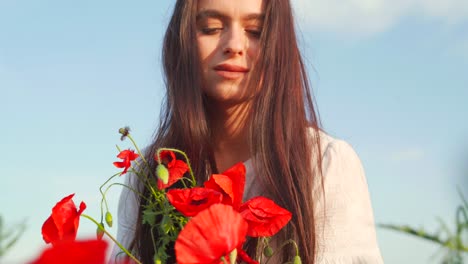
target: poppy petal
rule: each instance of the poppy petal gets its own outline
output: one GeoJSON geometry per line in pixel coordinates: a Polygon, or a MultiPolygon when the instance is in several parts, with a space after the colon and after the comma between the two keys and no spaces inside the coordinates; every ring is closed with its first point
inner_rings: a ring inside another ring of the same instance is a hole
{"type": "Polygon", "coordinates": [[[106,260],[106,254],[107,242],[104,240],[90,240],[86,241],[68,241],[60,243],[52,247],[45,249],[38,258],[30,264],[46,264],[57,263],[80,264],[84,263],[95,264],[104,264],[106,260]]]}
{"type": "Polygon", "coordinates": [[[214,204],[191,219],[189,221],[179,234],[175,244],[176,258],[178,264],[219,263],[220,258],[227,255],[233,250],[241,246],[245,240],[245,236],[247,231],[247,224],[240,214],[233,209],[232,206],[221,204],[214,204]]]}
{"type": "Polygon", "coordinates": [[[236,210],[239,208],[242,202],[245,184],[245,175],[246,171],[244,163],[237,163],[232,167],[225,171],[221,174],[213,174],[210,178],[204,185],[206,188],[210,188],[216,190],[225,194],[225,199],[224,197],[223,203],[232,205],[236,210]]]}
{"type": "Polygon", "coordinates": [[[249,225],[248,236],[255,237],[269,237],[274,235],[286,225],[290,221],[292,214],[287,210],[281,207],[271,200],[264,197],[255,197],[243,204],[240,208],[240,212],[249,225]]]}
{"type": "Polygon", "coordinates": [[[131,162],[139,157],[139,155],[132,150],[123,150],[116,156],[121,159],[123,160],[121,161],[112,163],[118,168],[124,168],[124,169],[121,174],[122,175],[126,173],[129,167],[130,169],[131,165],[131,162]]]}
{"type": "MultiPolygon", "coordinates": [[[[176,161],[176,156],[174,152],[173,151],[165,150],[160,152],[160,158],[165,164],[166,162],[168,167],[173,166],[175,159],[176,161]]],[[[156,160],[158,160],[157,157],[156,160]]]]}
{"type": "Polygon", "coordinates": [[[209,180],[204,183],[205,187],[219,192],[223,194],[223,199],[222,203],[225,204],[229,205],[233,205],[234,194],[233,189],[233,183],[231,179],[227,176],[220,174],[212,174],[209,180]]]}
{"type": "Polygon", "coordinates": [[[126,149],[128,150],[124,150],[120,152],[119,153],[117,156],[118,157],[116,158],[125,159],[129,156],[130,150],[126,149]]]}
{"type": "Polygon", "coordinates": [[[243,263],[250,264],[258,264],[260,263],[252,259],[242,248],[238,248],[237,250],[239,259],[243,261],[243,263]]]}
{"type": "Polygon", "coordinates": [[[177,180],[183,177],[183,176],[188,170],[189,169],[187,164],[184,162],[180,160],[175,160],[173,166],[168,167],[170,178],[175,178],[177,182],[177,180]]]}
{"type": "Polygon", "coordinates": [[[198,187],[194,188],[186,189],[173,189],[168,191],[166,195],[170,203],[180,212],[187,217],[191,217],[196,215],[200,212],[214,204],[221,203],[223,195],[215,190],[198,187]]]}
{"type": "Polygon", "coordinates": [[[245,185],[245,180],[246,170],[245,165],[241,162],[240,162],[220,174],[222,174],[227,176],[232,180],[233,184],[233,207],[237,209],[238,209],[242,202],[243,198],[244,191],[245,185]]]}
{"type": "Polygon", "coordinates": [[[46,243],[52,243],[55,247],[58,242],[69,240],[75,240],[79,224],[79,220],[81,213],[86,209],[86,204],[81,201],[80,208],[78,211],[72,199],[75,194],[70,194],[72,195],[67,196],[57,203],[52,209],[52,213],[49,218],[45,221],[42,227],[42,232],[43,238],[46,243]]]}
{"type": "Polygon", "coordinates": [[[114,166],[116,166],[118,168],[124,168],[125,167],[125,163],[123,162],[113,162],[114,166]]]}
{"type": "Polygon", "coordinates": [[[168,156],[169,156],[174,158],[168,163],[167,167],[169,174],[169,178],[167,184],[164,184],[159,178],[158,181],[158,189],[162,190],[169,187],[175,183],[183,177],[185,173],[189,170],[188,166],[184,161],[175,159],[175,155],[172,151],[163,151],[160,155],[164,154],[166,158],[168,156]],[[173,153],[171,154],[167,154],[168,152],[173,153]]]}
{"type": "Polygon", "coordinates": [[[60,239],[58,232],[58,230],[53,220],[52,216],[50,216],[44,223],[42,227],[42,233],[43,239],[47,244],[50,243],[57,241],[60,239]]]}

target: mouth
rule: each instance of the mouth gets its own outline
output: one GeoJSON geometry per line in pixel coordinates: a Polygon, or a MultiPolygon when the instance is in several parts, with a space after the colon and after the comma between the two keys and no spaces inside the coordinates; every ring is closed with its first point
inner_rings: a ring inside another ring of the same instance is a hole
{"type": "Polygon", "coordinates": [[[245,74],[249,72],[249,69],[242,66],[235,65],[229,64],[219,64],[213,68],[219,76],[224,77],[222,78],[233,80],[244,77],[245,74]]]}
{"type": "Polygon", "coordinates": [[[214,70],[218,71],[222,71],[239,72],[248,72],[249,70],[249,69],[242,66],[235,65],[231,64],[220,64],[216,66],[215,65],[214,70]]]}

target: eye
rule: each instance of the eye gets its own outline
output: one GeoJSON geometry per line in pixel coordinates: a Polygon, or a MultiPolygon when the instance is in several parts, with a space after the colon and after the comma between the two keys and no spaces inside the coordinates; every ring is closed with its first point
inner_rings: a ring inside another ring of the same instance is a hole
{"type": "Polygon", "coordinates": [[[250,35],[257,38],[260,38],[262,31],[262,29],[246,29],[245,31],[250,35]]]}
{"type": "Polygon", "coordinates": [[[204,34],[209,35],[213,35],[218,33],[224,29],[223,27],[203,27],[205,28],[201,28],[200,31],[204,34]]]}

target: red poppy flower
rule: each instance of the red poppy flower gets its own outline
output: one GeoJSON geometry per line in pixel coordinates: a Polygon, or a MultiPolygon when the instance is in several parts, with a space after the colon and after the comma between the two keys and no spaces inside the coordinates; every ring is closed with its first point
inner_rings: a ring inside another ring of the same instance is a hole
{"type": "Polygon", "coordinates": [[[240,206],[242,202],[244,190],[245,182],[245,175],[246,171],[245,167],[243,163],[237,163],[232,167],[220,174],[213,174],[208,181],[203,184],[207,188],[213,189],[222,193],[224,197],[222,203],[231,205],[237,210],[240,206]]]}
{"type": "Polygon", "coordinates": [[[71,264],[81,264],[85,263],[92,264],[104,264],[106,260],[106,256],[107,242],[104,240],[90,240],[86,241],[66,241],[55,246],[45,249],[38,258],[30,264],[60,264],[64,263],[71,264]]]}
{"type": "Polygon", "coordinates": [[[292,214],[287,210],[279,206],[271,200],[267,198],[259,196],[252,199],[243,204],[240,208],[240,212],[243,217],[248,223],[249,226],[247,235],[253,237],[267,237],[272,236],[280,230],[290,221],[292,214]]]}
{"type": "Polygon", "coordinates": [[[52,243],[55,247],[60,241],[75,240],[79,224],[79,220],[81,213],[86,209],[86,204],[82,201],[78,211],[72,199],[75,194],[71,194],[60,201],[53,207],[51,216],[45,221],[42,227],[42,232],[43,238],[46,243],[52,243]]]}
{"type": "Polygon", "coordinates": [[[190,217],[197,215],[198,213],[216,203],[221,203],[223,196],[222,194],[214,190],[205,188],[197,187],[187,189],[172,189],[167,192],[167,197],[170,203],[179,211],[184,215],[190,217]]]}
{"type": "Polygon", "coordinates": [[[257,197],[250,200],[243,204],[242,201],[245,183],[245,167],[243,163],[238,163],[221,174],[213,174],[209,180],[204,184],[206,188],[213,189],[222,193],[223,195],[223,199],[222,203],[232,205],[235,210],[239,211],[248,223],[249,224],[248,235],[252,237],[271,236],[275,234],[288,223],[291,218],[291,213],[285,209],[277,205],[271,200],[264,197],[257,197]]]}
{"type": "Polygon", "coordinates": [[[242,245],[246,238],[247,224],[240,214],[234,210],[230,205],[215,204],[201,212],[191,219],[189,221],[179,234],[175,244],[176,258],[178,264],[219,264],[222,256],[226,257],[231,252],[242,245]]]}
{"type": "Polygon", "coordinates": [[[129,167],[130,169],[131,165],[131,162],[140,156],[132,150],[123,150],[116,156],[121,159],[122,159],[122,161],[112,163],[118,168],[124,168],[124,169],[121,174],[122,175],[126,173],[129,167]]]}
{"type": "Polygon", "coordinates": [[[172,151],[162,151],[160,154],[160,158],[166,165],[169,172],[169,179],[167,184],[165,184],[160,180],[158,178],[158,188],[161,190],[166,188],[170,186],[179,180],[188,170],[188,166],[184,161],[176,159],[176,154],[172,151]]]}

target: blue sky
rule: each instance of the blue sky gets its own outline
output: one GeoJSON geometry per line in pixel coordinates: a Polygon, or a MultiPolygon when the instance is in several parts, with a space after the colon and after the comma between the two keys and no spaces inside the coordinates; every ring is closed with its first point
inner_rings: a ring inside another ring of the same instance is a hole
{"type": "MultiPolygon", "coordinates": [[[[115,146],[128,147],[128,142],[119,142],[118,127],[129,125],[141,147],[148,143],[157,124],[160,105],[163,95],[160,62],[161,39],[173,2],[168,0],[128,2],[124,1],[57,1],[0,0],[0,113],[2,186],[0,213],[11,227],[26,219],[27,230],[19,242],[4,259],[8,263],[22,263],[35,255],[44,246],[39,229],[55,203],[67,194],[76,193],[75,202],[84,201],[88,204],[87,214],[98,217],[98,186],[117,171],[112,165],[117,153],[115,146]]],[[[468,103],[468,2],[453,0],[366,1],[362,0],[322,1],[294,0],[300,31],[301,47],[305,56],[324,128],[332,135],[347,140],[359,154],[366,170],[376,222],[406,224],[435,231],[438,225],[435,216],[440,216],[450,224],[454,221],[455,208],[460,203],[455,186],[460,186],[468,198],[468,103]]],[[[378,229],[378,239],[385,263],[438,263],[437,247],[427,242],[390,231],[378,229]]],[[[85,219],[81,219],[80,237],[93,236],[95,227],[85,219]]],[[[119,191],[116,187],[109,195],[110,205],[115,212],[119,191]]]]}

